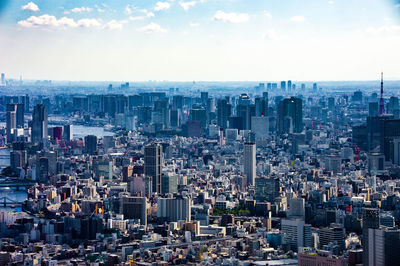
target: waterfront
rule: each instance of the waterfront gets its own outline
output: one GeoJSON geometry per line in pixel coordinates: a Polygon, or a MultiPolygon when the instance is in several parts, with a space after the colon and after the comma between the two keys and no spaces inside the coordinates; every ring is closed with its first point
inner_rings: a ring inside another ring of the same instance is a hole
{"type": "Polygon", "coordinates": [[[94,127],[78,125],[74,125],[73,127],[73,131],[74,139],[78,139],[83,138],[88,135],[94,135],[98,137],[111,136],[115,135],[114,134],[114,133],[109,131],[105,131],[103,127],[94,127]]]}
{"type": "Polygon", "coordinates": [[[2,203],[4,199],[2,198],[6,197],[14,201],[21,202],[25,201],[27,198],[27,193],[24,191],[12,191],[0,190],[0,210],[11,210],[17,212],[23,211],[21,207],[10,208],[12,207],[4,207],[2,203]]]}

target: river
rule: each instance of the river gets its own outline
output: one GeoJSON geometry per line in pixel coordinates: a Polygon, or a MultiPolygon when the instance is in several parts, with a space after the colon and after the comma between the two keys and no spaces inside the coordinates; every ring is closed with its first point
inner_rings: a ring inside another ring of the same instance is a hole
{"type": "MultiPolygon", "coordinates": [[[[74,139],[84,138],[87,135],[94,135],[98,137],[113,136],[114,134],[113,132],[105,131],[103,127],[93,127],[78,125],[73,125],[73,131],[74,139]]],[[[7,197],[13,200],[18,201],[24,201],[27,197],[27,193],[22,191],[10,191],[0,190],[0,199],[7,197]]],[[[0,149],[0,169],[4,169],[6,167],[10,166],[10,149],[0,149]]],[[[3,209],[17,211],[17,212],[22,210],[18,207],[12,208],[1,206],[1,200],[0,203],[0,210],[3,209]]],[[[0,125],[5,127],[5,123],[0,123],[0,125]]],[[[49,125],[50,128],[54,125],[49,125]]]]}

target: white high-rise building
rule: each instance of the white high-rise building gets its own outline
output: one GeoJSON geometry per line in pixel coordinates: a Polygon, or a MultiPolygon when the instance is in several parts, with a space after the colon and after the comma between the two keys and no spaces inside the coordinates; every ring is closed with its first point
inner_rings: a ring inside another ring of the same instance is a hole
{"type": "Polygon", "coordinates": [[[294,219],[281,219],[281,230],[284,235],[285,243],[289,244],[291,250],[298,252],[297,251],[299,247],[311,247],[312,243],[311,238],[311,226],[307,224],[302,220],[294,219]]]}
{"type": "Polygon", "coordinates": [[[191,212],[192,200],[188,198],[180,197],[175,198],[158,198],[157,205],[157,217],[165,219],[170,222],[177,222],[181,220],[187,221],[191,221],[191,212]]]}
{"type": "Polygon", "coordinates": [[[244,144],[244,174],[246,175],[247,179],[247,185],[253,185],[255,184],[256,172],[256,145],[253,143],[248,142],[244,144]]]}

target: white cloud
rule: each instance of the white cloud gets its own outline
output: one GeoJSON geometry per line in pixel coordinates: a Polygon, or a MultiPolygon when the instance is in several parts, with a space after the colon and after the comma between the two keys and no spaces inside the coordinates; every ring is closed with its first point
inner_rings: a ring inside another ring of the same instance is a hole
{"type": "Polygon", "coordinates": [[[171,4],[167,2],[159,2],[161,1],[157,2],[155,7],[154,8],[155,12],[156,11],[168,10],[171,6],[171,4]]]}
{"type": "Polygon", "coordinates": [[[189,10],[189,9],[197,4],[197,1],[192,1],[184,2],[182,1],[178,4],[180,4],[182,8],[186,11],[189,10]]]}
{"type": "Polygon", "coordinates": [[[58,19],[54,16],[46,14],[45,15],[39,16],[32,16],[25,20],[18,21],[18,25],[28,28],[38,27],[49,28],[61,28],[76,27],[77,25],[75,21],[73,19],[65,17],[58,19]]]}
{"type": "Polygon", "coordinates": [[[146,18],[143,16],[131,16],[130,15],[129,20],[134,21],[144,20],[146,18]]]}
{"type": "Polygon", "coordinates": [[[129,15],[132,14],[133,10],[133,8],[128,4],[125,8],[125,12],[124,10],[125,14],[129,15]]]}
{"type": "Polygon", "coordinates": [[[189,23],[190,27],[197,27],[201,25],[198,23],[190,23],[190,25],[189,23]]]}
{"type": "Polygon", "coordinates": [[[230,23],[240,23],[247,22],[249,18],[249,15],[245,13],[226,13],[222,11],[218,10],[214,16],[214,20],[219,21],[230,23]]]}
{"type": "Polygon", "coordinates": [[[29,3],[21,7],[21,10],[25,10],[35,12],[40,11],[39,7],[34,3],[33,2],[29,2],[29,3]]]}
{"type": "Polygon", "coordinates": [[[54,30],[58,29],[77,28],[81,27],[82,28],[102,28],[100,27],[115,29],[119,27],[112,21],[103,26],[101,21],[97,19],[91,18],[84,18],[76,21],[72,18],[64,17],[58,19],[52,15],[45,14],[40,16],[32,16],[25,20],[18,21],[18,25],[27,28],[31,28],[54,29],[54,30]]]}
{"type": "Polygon", "coordinates": [[[76,7],[78,8],[74,8],[70,10],[73,13],[78,13],[87,12],[91,12],[93,9],[89,7],[76,7]]]}
{"type": "Polygon", "coordinates": [[[303,16],[294,16],[290,18],[290,21],[295,22],[303,22],[305,21],[305,17],[303,16]]]}
{"type": "Polygon", "coordinates": [[[103,28],[105,29],[114,30],[122,30],[123,24],[123,22],[120,22],[116,20],[113,20],[109,21],[109,22],[105,24],[103,28]]]}
{"type": "Polygon", "coordinates": [[[272,19],[272,14],[268,11],[266,10],[262,13],[264,13],[264,17],[265,15],[268,19],[272,19]]]}
{"type": "Polygon", "coordinates": [[[333,0],[329,0],[328,3],[328,4],[333,5],[334,3],[334,1],[333,0]]]}
{"type": "Polygon", "coordinates": [[[137,10],[142,13],[143,13],[148,17],[154,17],[155,16],[154,13],[145,9],[140,9],[142,10],[137,10]]]}
{"type": "Polygon", "coordinates": [[[86,19],[81,19],[77,21],[77,25],[80,27],[88,27],[86,28],[93,27],[99,27],[101,26],[101,22],[99,20],[95,19],[91,19],[85,18],[86,19]]]}
{"type": "Polygon", "coordinates": [[[143,27],[138,29],[138,31],[140,31],[150,33],[154,32],[165,33],[168,31],[160,26],[160,25],[153,22],[143,27]]]}

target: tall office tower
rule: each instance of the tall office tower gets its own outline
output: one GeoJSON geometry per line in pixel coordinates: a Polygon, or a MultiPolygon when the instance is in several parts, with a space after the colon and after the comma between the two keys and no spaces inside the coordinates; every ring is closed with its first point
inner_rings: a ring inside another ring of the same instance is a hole
{"type": "Polygon", "coordinates": [[[217,123],[221,128],[226,129],[228,126],[228,119],[231,115],[231,106],[226,99],[219,99],[217,103],[217,123]]]}
{"type": "Polygon", "coordinates": [[[206,106],[207,105],[207,101],[209,97],[209,93],[207,92],[201,92],[201,102],[203,106],[206,106]]]}
{"type": "Polygon", "coordinates": [[[272,83],[267,83],[267,89],[269,92],[272,88],[272,83]]]}
{"type": "Polygon", "coordinates": [[[291,218],[295,218],[304,220],[305,216],[305,202],[304,198],[293,198],[289,200],[289,204],[288,217],[291,218]]]}
{"type": "Polygon", "coordinates": [[[275,177],[267,178],[262,177],[260,178],[256,178],[255,181],[255,199],[258,201],[263,201],[274,202],[275,198],[279,196],[280,190],[280,185],[279,178],[273,178],[275,177]]]}
{"type": "Polygon", "coordinates": [[[37,159],[36,166],[36,179],[39,183],[40,184],[47,184],[48,180],[49,172],[49,159],[45,157],[40,157],[37,159]]]}
{"type": "Polygon", "coordinates": [[[17,127],[17,105],[15,104],[7,104],[6,109],[6,126],[7,142],[10,143],[13,141],[13,135],[14,131],[17,127]]]}
{"type": "Polygon", "coordinates": [[[369,102],[368,108],[369,114],[370,117],[374,117],[378,115],[379,106],[378,102],[369,102]]]}
{"type": "Polygon", "coordinates": [[[29,112],[29,105],[30,103],[29,99],[29,95],[26,94],[25,96],[20,96],[20,103],[24,104],[24,112],[27,113],[29,112]]]}
{"type": "Polygon", "coordinates": [[[97,153],[97,136],[92,135],[88,135],[84,137],[85,153],[89,154],[93,154],[92,155],[97,153]]]}
{"type": "Polygon", "coordinates": [[[63,128],[63,139],[66,141],[72,141],[73,139],[73,125],[64,125],[63,128]]]}
{"type": "Polygon", "coordinates": [[[153,144],[147,145],[144,152],[145,158],[145,175],[151,177],[152,179],[152,192],[160,194],[162,191],[162,179],[161,181],[162,173],[162,164],[163,166],[162,157],[162,146],[159,144],[155,143],[153,144]]]}
{"type": "Polygon", "coordinates": [[[175,110],[180,109],[182,109],[184,105],[184,99],[183,95],[174,95],[173,98],[173,107],[175,110]]]}
{"type": "Polygon", "coordinates": [[[289,244],[291,250],[297,252],[299,247],[311,247],[312,243],[311,238],[311,226],[307,224],[302,220],[281,219],[281,230],[283,235],[285,235],[286,242],[289,244]]]}
{"type": "Polygon", "coordinates": [[[383,95],[383,71],[381,74],[381,90],[380,94],[381,98],[380,96],[379,108],[378,115],[381,116],[384,114],[385,114],[384,102],[383,95]]]}
{"type": "Polygon", "coordinates": [[[103,108],[102,108],[104,112],[105,113],[110,117],[114,118],[117,111],[117,100],[115,95],[105,95],[103,98],[103,108]]]}
{"type": "Polygon", "coordinates": [[[191,211],[192,201],[190,198],[186,198],[181,196],[179,196],[175,198],[158,198],[157,205],[157,217],[165,220],[169,222],[176,222],[181,220],[186,221],[191,221],[191,211]]]}
{"type": "Polygon", "coordinates": [[[207,116],[206,109],[202,106],[197,105],[193,105],[191,110],[190,112],[191,120],[194,121],[199,121],[203,130],[206,128],[207,122],[207,116]]]}
{"type": "Polygon", "coordinates": [[[128,97],[128,104],[129,110],[133,110],[134,107],[143,106],[143,96],[141,95],[131,95],[129,96],[128,97]]]}
{"type": "Polygon", "coordinates": [[[165,128],[169,127],[169,112],[168,103],[168,99],[162,99],[154,102],[154,112],[158,113],[160,116],[163,128],[165,128]]]}
{"type": "Polygon", "coordinates": [[[278,134],[293,133],[301,133],[303,129],[302,101],[300,98],[293,97],[282,100],[278,105],[278,121],[277,128],[278,134]]]}
{"type": "Polygon", "coordinates": [[[241,105],[241,104],[237,106],[237,117],[241,118],[242,124],[241,129],[250,130],[251,128],[251,117],[256,115],[256,112],[255,105],[251,104],[245,105],[241,105]]]}
{"type": "Polygon", "coordinates": [[[121,114],[125,113],[125,111],[128,107],[128,98],[124,95],[117,95],[116,100],[116,112],[117,114],[121,114]]]}
{"type": "Polygon", "coordinates": [[[398,97],[392,96],[391,96],[388,103],[387,104],[387,110],[386,108],[387,113],[395,115],[394,116],[394,118],[399,118],[399,101],[398,97]]]}
{"type": "Polygon", "coordinates": [[[292,81],[290,80],[288,80],[287,85],[287,90],[289,93],[292,89],[292,81]]]}
{"type": "Polygon", "coordinates": [[[16,124],[17,128],[24,128],[24,118],[25,108],[23,103],[19,103],[21,104],[17,104],[16,111],[16,124]]]}
{"type": "Polygon", "coordinates": [[[48,117],[45,105],[39,104],[34,107],[34,108],[32,124],[32,137],[31,141],[34,142],[40,142],[44,140],[42,139],[47,139],[48,135],[48,117]]]}
{"type": "Polygon", "coordinates": [[[266,97],[259,97],[255,98],[255,116],[259,117],[264,116],[268,116],[268,96],[266,97]]]}
{"type": "Polygon", "coordinates": [[[306,86],[303,82],[301,85],[301,91],[303,91],[304,92],[306,88],[306,86]]]}
{"type": "Polygon", "coordinates": [[[162,193],[164,194],[173,193],[177,193],[178,191],[177,187],[178,185],[178,175],[174,173],[168,173],[162,175],[162,193]]]}
{"type": "Polygon", "coordinates": [[[362,235],[363,257],[363,262],[365,266],[376,265],[374,264],[369,264],[369,249],[368,247],[374,243],[369,243],[369,234],[370,230],[368,229],[379,229],[380,224],[379,215],[379,209],[373,208],[364,208],[363,212],[362,221],[362,235]]]}
{"type": "Polygon", "coordinates": [[[344,229],[341,224],[331,224],[330,227],[322,228],[320,229],[319,236],[320,244],[320,248],[324,248],[322,247],[331,243],[336,243],[340,248],[342,252],[345,248],[345,238],[346,234],[344,229]]]}
{"type": "Polygon", "coordinates": [[[364,253],[367,250],[368,257],[366,257],[367,261],[363,261],[363,265],[378,265],[387,266],[396,265],[400,265],[400,254],[398,250],[400,243],[400,230],[394,227],[390,228],[384,228],[378,229],[368,229],[368,241],[369,245],[364,247],[364,253]]]}
{"type": "Polygon", "coordinates": [[[282,91],[286,91],[286,81],[281,81],[281,89],[282,91]]]}
{"type": "Polygon", "coordinates": [[[333,111],[331,112],[335,111],[335,98],[333,97],[329,97],[328,100],[328,107],[329,111],[333,111]]]}
{"type": "Polygon", "coordinates": [[[140,224],[145,225],[147,225],[147,210],[148,206],[146,197],[132,197],[124,196],[120,198],[120,208],[119,213],[124,215],[125,220],[126,219],[140,219],[140,224]]]}
{"type": "Polygon", "coordinates": [[[5,86],[6,84],[5,77],[5,73],[1,73],[1,85],[0,83],[1,86],[5,86]]]}
{"type": "Polygon", "coordinates": [[[17,150],[13,149],[10,153],[10,163],[11,169],[15,172],[16,172],[20,169],[24,168],[27,162],[27,151],[25,150],[17,150]]]}
{"type": "Polygon", "coordinates": [[[240,105],[244,106],[249,105],[251,104],[251,100],[249,96],[246,94],[244,93],[240,95],[238,101],[238,105],[240,105]]]}
{"type": "Polygon", "coordinates": [[[170,123],[171,127],[180,127],[181,123],[180,118],[180,110],[171,110],[170,113],[170,123]]]}
{"type": "Polygon", "coordinates": [[[49,151],[45,153],[45,156],[48,160],[49,165],[48,166],[48,171],[49,175],[55,175],[57,172],[57,152],[53,151],[49,151]]]}
{"type": "Polygon", "coordinates": [[[257,144],[248,142],[244,144],[244,174],[246,175],[247,179],[247,185],[253,185],[255,184],[256,172],[256,145],[257,144]]]}
{"type": "Polygon", "coordinates": [[[313,92],[316,92],[318,88],[317,83],[313,83],[313,92]]]}

